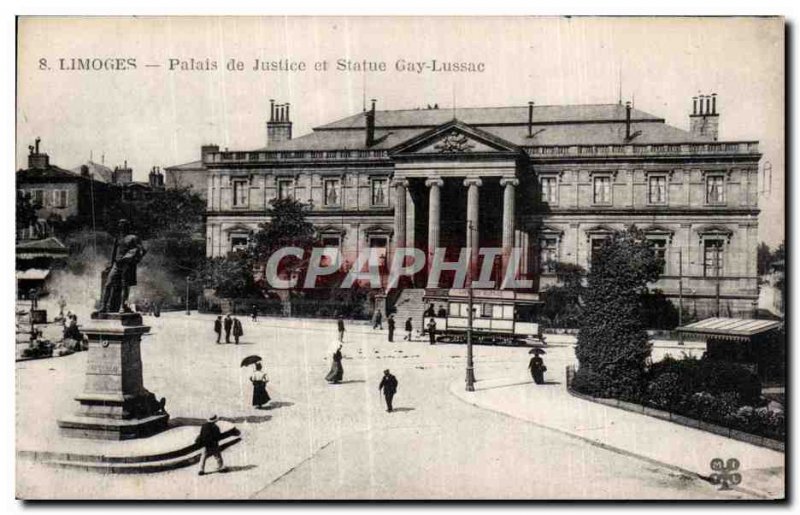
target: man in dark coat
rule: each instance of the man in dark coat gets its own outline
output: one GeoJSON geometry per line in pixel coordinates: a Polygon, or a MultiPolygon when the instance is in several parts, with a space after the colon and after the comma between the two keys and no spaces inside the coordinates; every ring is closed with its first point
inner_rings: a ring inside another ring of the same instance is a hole
{"type": "Polygon", "coordinates": [[[219,344],[220,342],[221,335],[222,329],[222,317],[218,316],[215,321],[214,324],[214,331],[217,335],[216,339],[216,343],[219,344]]]}
{"type": "Polygon", "coordinates": [[[392,401],[397,390],[398,382],[395,376],[391,374],[389,369],[384,370],[384,375],[379,385],[379,391],[383,391],[387,407],[387,412],[393,412],[392,401]]]}
{"type": "Polygon", "coordinates": [[[343,318],[340,315],[337,320],[337,325],[339,337],[339,342],[343,342],[344,339],[345,327],[343,318]]]}
{"type": "Polygon", "coordinates": [[[406,336],[404,338],[404,340],[406,340],[411,341],[413,330],[412,318],[410,317],[406,320],[405,325],[406,336]]]}
{"type": "Polygon", "coordinates": [[[239,340],[242,335],[243,337],[243,328],[240,320],[236,316],[233,319],[233,333],[236,346],[239,344],[239,340]]]}
{"type": "Polygon", "coordinates": [[[225,341],[226,343],[230,343],[230,336],[231,330],[233,323],[230,313],[229,313],[224,320],[225,341]]]}
{"type": "Polygon", "coordinates": [[[382,330],[383,329],[382,320],[382,313],[379,309],[375,311],[373,326],[373,330],[378,328],[382,330]]]}
{"type": "Polygon", "coordinates": [[[430,320],[427,326],[427,333],[428,331],[430,345],[434,345],[435,343],[436,327],[436,323],[434,319],[435,318],[430,318],[430,320]]]}
{"type": "Polygon", "coordinates": [[[388,320],[387,318],[388,330],[388,340],[389,342],[393,342],[393,338],[395,327],[395,320],[393,315],[389,315],[388,320]]]}
{"type": "Polygon", "coordinates": [[[217,415],[212,415],[201,427],[200,433],[196,439],[196,443],[203,446],[203,452],[200,464],[200,468],[198,475],[205,475],[205,463],[209,457],[214,457],[217,463],[217,472],[225,472],[224,464],[219,446],[219,442],[221,438],[221,432],[216,423],[218,419],[217,415]]]}
{"type": "Polygon", "coordinates": [[[251,310],[251,314],[252,320],[253,322],[257,322],[258,313],[258,309],[256,305],[254,304],[253,303],[251,310]]]}
{"type": "Polygon", "coordinates": [[[446,308],[442,305],[440,305],[440,306],[437,313],[437,317],[442,318],[446,318],[447,316],[447,312],[446,308]]]}

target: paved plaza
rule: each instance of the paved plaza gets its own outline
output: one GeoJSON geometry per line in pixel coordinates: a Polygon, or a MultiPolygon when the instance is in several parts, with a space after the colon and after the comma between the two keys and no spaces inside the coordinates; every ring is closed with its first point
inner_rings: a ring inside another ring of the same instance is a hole
{"type": "MultiPolygon", "coordinates": [[[[591,404],[565,394],[564,367],[574,361],[574,351],[568,339],[555,338],[545,357],[550,385],[534,386],[526,374],[527,348],[475,347],[477,393],[462,393],[466,348],[462,345],[430,345],[422,341],[387,343],[385,332],[349,322],[343,349],[344,383],[330,386],[323,379],[330,365],[328,351],[337,337],[334,321],[241,318],[245,334],[240,345],[215,345],[212,315],[168,313],[159,318],[145,317],[152,330],[142,343],[145,387],[159,396],[165,396],[172,420],[195,425],[214,413],[240,428],[243,440],[223,454],[230,472],[199,477],[196,466],[152,474],[112,475],[52,468],[23,459],[17,460],[18,497],[33,498],[310,499],[496,498],[504,499],[757,499],[768,489],[760,484],[749,490],[721,491],[675,464],[642,456],[639,448],[627,453],[570,434],[560,425],[571,406],[591,404]],[[273,402],[268,410],[251,408],[250,368],[239,368],[240,360],[251,353],[263,356],[273,402]],[[386,367],[400,380],[394,413],[387,413],[377,386],[386,367]]],[[[82,391],[87,353],[17,363],[17,449],[29,448],[59,439],[55,420],[76,410],[75,396],[82,391]]],[[[625,413],[628,434],[666,423],[640,415],[625,413]]],[[[657,359],[665,352],[681,353],[672,349],[656,349],[657,359]]],[[[772,468],[773,475],[783,477],[783,469],[772,468]]],[[[602,431],[613,434],[608,419],[602,431]]]]}

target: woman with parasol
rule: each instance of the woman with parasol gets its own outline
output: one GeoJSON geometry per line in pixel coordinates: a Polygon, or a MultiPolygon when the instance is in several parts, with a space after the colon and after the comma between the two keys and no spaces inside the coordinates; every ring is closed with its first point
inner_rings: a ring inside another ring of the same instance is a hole
{"type": "Polygon", "coordinates": [[[332,363],[330,371],[325,377],[326,381],[332,384],[336,384],[340,383],[343,377],[343,368],[341,363],[342,359],[342,355],[341,351],[342,345],[337,342],[334,346],[335,349],[332,354],[332,363]]]}
{"type": "Polygon", "coordinates": [[[529,362],[529,369],[533,379],[536,384],[544,384],[543,374],[547,369],[540,355],[545,354],[545,350],[539,347],[535,347],[528,353],[534,355],[529,362]]]}
{"type": "Polygon", "coordinates": [[[255,364],[255,369],[250,378],[250,380],[253,385],[252,405],[260,409],[271,400],[266,389],[266,384],[270,381],[263,369],[260,356],[250,356],[241,362],[243,367],[251,364],[255,364]]]}

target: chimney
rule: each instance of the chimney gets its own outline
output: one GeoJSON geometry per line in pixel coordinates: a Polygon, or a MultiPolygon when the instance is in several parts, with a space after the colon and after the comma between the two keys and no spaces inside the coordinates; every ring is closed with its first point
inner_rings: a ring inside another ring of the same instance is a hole
{"type": "MultiPolygon", "coordinates": [[[[214,144],[207,144],[201,146],[201,162],[205,163],[210,160],[208,156],[213,153],[219,152],[219,146],[214,144]]],[[[274,115],[274,106],[272,111],[274,115]]]]}
{"type": "Polygon", "coordinates": [[[281,142],[292,140],[292,123],[289,116],[289,103],[276,105],[272,99],[270,101],[270,118],[266,125],[267,127],[267,145],[268,147],[281,142]]]}
{"type": "Polygon", "coordinates": [[[527,126],[528,132],[528,138],[532,138],[533,136],[533,130],[532,128],[533,118],[534,102],[529,100],[528,105],[528,122],[527,126]]]}
{"type": "Polygon", "coordinates": [[[376,100],[372,98],[371,103],[371,110],[365,113],[366,121],[366,131],[365,144],[367,148],[371,147],[375,142],[375,112],[376,100]]]}
{"type": "Polygon", "coordinates": [[[715,92],[709,95],[701,94],[693,98],[693,109],[690,118],[690,133],[697,138],[708,141],[717,141],[719,128],[719,115],[717,111],[717,96],[715,92]]]}
{"type": "Polygon", "coordinates": [[[124,184],[132,182],[132,169],[128,167],[126,159],[123,166],[124,167],[115,167],[112,176],[112,182],[116,184],[124,184]]]}
{"type": "Polygon", "coordinates": [[[628,141],[631,139],[631,112],[632,108],[630,102],[626,102],[625,106],[626,116],[626,131],[625,140],[628,141]]]}
{"type": "Polygon", "coordinates": [[[28,168],[31,169],[45,169],[49,167],[49,155],[40,152],[40,139],[38,136],[35,140],[35,145],[29,145],[28,168]]]}

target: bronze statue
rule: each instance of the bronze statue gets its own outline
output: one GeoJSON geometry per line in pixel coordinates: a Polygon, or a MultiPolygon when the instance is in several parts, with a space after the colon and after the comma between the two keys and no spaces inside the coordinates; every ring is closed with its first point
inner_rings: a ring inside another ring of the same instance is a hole
{"type": "Polygon", "coordinates": [[[118,222],[118,234],[114,242],[110,266],[106,271],[106,279],[103,294],[102,303],[100,311],[105,313],[116,312],[122,313],[126,312],[129,293],[129,288],[137,284],[136,275],[137,265],[147,252],[138,236],[130,233],[128,220],[123,219],[118,222]]]}

